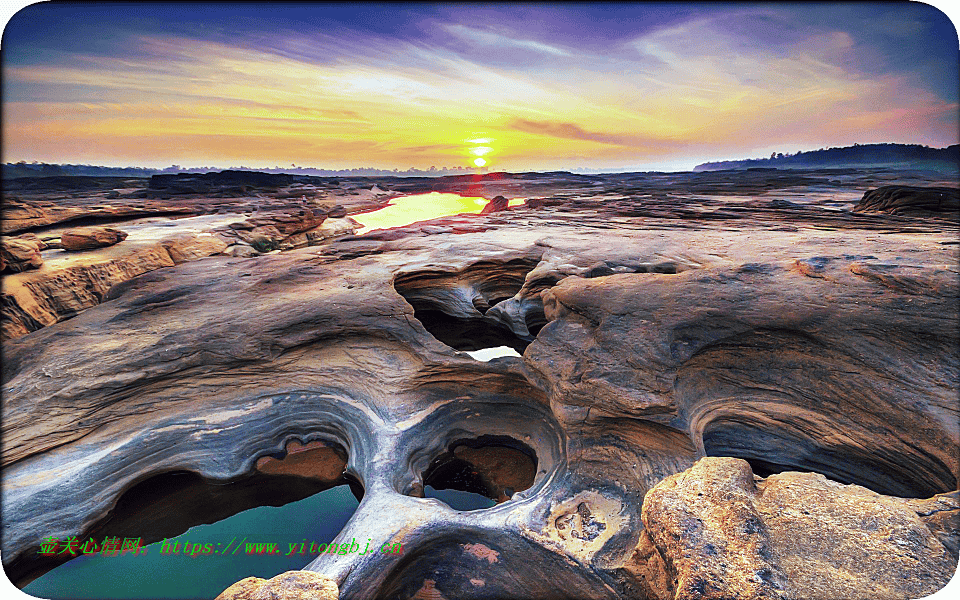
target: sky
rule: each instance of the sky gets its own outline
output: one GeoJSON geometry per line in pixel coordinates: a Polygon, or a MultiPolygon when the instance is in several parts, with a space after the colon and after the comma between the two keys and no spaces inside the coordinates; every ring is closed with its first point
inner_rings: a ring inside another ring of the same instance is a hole
{"type": "Polygon", "coordinates": [[[938,9],[922,3],[643,3],[431,4],[123,3],[79,2],[30,4],[11,17],[2,37],[2,160],[123,166],[215,166],[419,169],[474,166],[479,158],[488,170],[684,170],[706,161],[755,157],[858,143],[912,143],[940,147],[958,143],[958,37],[953,22],[938,9]]]}

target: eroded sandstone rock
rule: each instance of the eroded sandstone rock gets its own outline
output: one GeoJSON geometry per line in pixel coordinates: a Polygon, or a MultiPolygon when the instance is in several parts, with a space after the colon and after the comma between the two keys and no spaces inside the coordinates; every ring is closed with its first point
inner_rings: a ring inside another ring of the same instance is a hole
{"type": "Polygon", "coordinates": [[[339,593],[336,583],[327,577],[311,571],[289,571],[266,580],[255,577],[250,577],[237,582],[222,592],[215,600],[339,600],[339,593]]]}
{"type": "Polygon", "coordinates": [[[501,195],[498,195],[488,202],[481,211],[481,214],[487,214],[507,210],[510,201],[505,197],[501,195]]]}
{"type": "Polygon", "coordinates": [[[90,227],[86,228],[71,229],[63,232],[61,236],[61,244],[63,249],[71,251],[84,250],[103,247],[114,245],[126,239],[128,234],[120,230],[106,227],[90,227]]]}
{"type": "Polygon", "coordinates": [[[180,264],[221,253],[228,248],[228,244],[216,235],[209,233],[201,233],[199,234],[189,234],[177,236],[163,241],[160,244],[169,254],[174,264],[180,264]]]}
{"type": "Polygon", "coordinates": [[[40,251],[48,246],[33,234],[23,234],[15,237],[3,237],[0,247],[0,271],[21,272],[38,268],[44,263],[40,251]]]}
{"type": "Polygon", "coordinates": [[[880,212],[897,215],[918,216],[940,215],[955,219],[960,218],[960,192],[956,188],[936,187],[919,187],[892,185],[877,188],[866,192],[853,210],[857,212],[880,212]]]}
{"type": "Polygon", "coordinates": [[[881,495],[856,485],[843,485],[813,473],[783,472],[764,479],[755,477],[746,461],[732,458],[703,458],[687,471],[668,477],[647,493],[643,507],[644,532],[633,561],[644,582],[653,587],[669,586],[659,597],[685,599],[835,598],[839,600],[870,598],[900,600],[930,595],[947,583],[957,567],[956,560],[919,516],[914,506],[904,499],[881,495]],[[656,549],[657,557],[652,557],[651,546],[656,549]]]}

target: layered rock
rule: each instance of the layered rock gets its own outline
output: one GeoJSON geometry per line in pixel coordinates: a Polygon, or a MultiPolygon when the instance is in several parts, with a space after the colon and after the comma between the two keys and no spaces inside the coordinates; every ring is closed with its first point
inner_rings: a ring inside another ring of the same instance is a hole
{"type": "Polygon", "coordinates": [[[0,271],[21,272],[38,268],[44,263],[40,251],[48,246],[33,234],[23,234],[15,237],[4,237],[0,246],[0,271]]]}
{"type": "Polygon", "coordinates": [[[163,241],[159,244],[168,252],[175,265],[222,253],[228,247],[228,243],[212,233],[202,233],[196,235],[188,234],[180,235],[163,241]]]}
{"type": "Polygon", "coordinates": [[[0,230],[4,235],[21,232],[61,223],[96,220],[102,222],[114,222],[121,219],[141,217],[198,214],[197,208],[186,206],[175,206],[150,202],[135,205],[131,204],[104,205],[96,204],[89,206],[80,203],[78,198],[78,205],[70,206],[60,198],[50,199],[43,197],[36,199],[30,199],[14,197],[4,197],[4,207],[0,230]]]}
{"type": "Polygon", "coordinates": [[[231,224],[227,227],[213,230],[222,238],[231,242],[250,246],[259,253],[269,252],[275,249],[289,249],[306,246],[314,239],[322,236],[316,235],[311,239],[310,232],[316,232],[326,218],[325,214],[306,209],[301,209],[295,212],[279,212],[262,215],[231,224]]]}
{"type": "Polygon", "coordinates": [[[960,190],[955,188],[937,187],[921,187],[890,185],[867,191],[853,210],[860,213],[879,212],[897,215],[918,216],[942,216],[954,219],[960,219],[960,190]]]}
{"type": "Polygon", "coordinates": [[[12,339],[75,316],[107,299],[111,289],[144,273],[221,253],[227,248],[226,242],[211,234],[186,234],[154,244],[140,244],[123,251],[88,257],[76,263],[69,262],[58,267],[22,273],[4,278],[1,334],[3,339],[12,339]]]}

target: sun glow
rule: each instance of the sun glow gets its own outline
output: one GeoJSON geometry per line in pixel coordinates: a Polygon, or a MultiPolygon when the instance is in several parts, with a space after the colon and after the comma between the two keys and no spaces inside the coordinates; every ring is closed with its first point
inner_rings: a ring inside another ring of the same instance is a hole
{"type": "Polygon", "coordinates": [[[482,167],[486,165],[487,161],[482,158],[477,157],[473,162],[478,167],[482,167]]]}

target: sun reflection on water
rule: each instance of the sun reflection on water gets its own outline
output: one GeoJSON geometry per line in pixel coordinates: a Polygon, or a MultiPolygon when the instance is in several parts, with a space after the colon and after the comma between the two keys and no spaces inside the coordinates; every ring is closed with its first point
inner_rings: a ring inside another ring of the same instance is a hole
{"type": "MultiPolygon", "coordinates": [[[[353,215],[351,217],[363,226],[357,233],[362,234],[375,230],[404,226],[413,223],[452,215],[470,213],[480,213],[489,201],[482,197],[465,197],[449,193],[430,192],[432,193],[414,195],[395,198],[384,208],[371,212],[353,215]]],[[[510,200],[510,207],[523,203],[523,199],[510,200]]]]}

